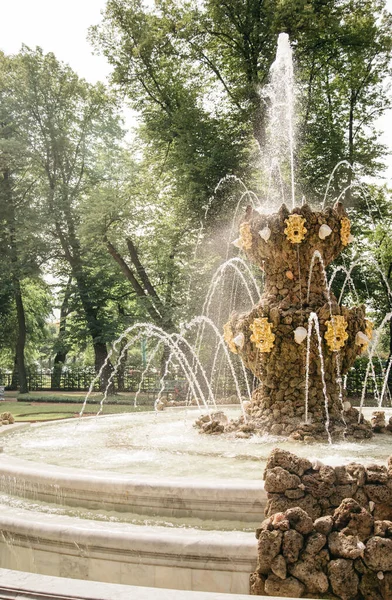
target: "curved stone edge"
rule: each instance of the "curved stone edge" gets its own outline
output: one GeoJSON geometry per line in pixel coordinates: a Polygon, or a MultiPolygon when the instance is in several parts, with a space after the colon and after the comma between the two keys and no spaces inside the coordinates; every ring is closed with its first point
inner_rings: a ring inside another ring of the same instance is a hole
{"type": "MultiPolygon", "coordinates": [[[[129,586],[118,584],[105,584],[97,582],[46,576],[0,568],[0,598],[15,600],[35,600],[39,597],[48,600],[130,600],[155,600],[157,596],[157,589],[149,587],[129,586]]],[[[160,588],[159,593],[160,600],[248,600],[250,596],[241,594],[228,594],[205,592],[197,592],[160,588]]],[[[279,600],[275,598],[268,597],[272,600],[279,600]]]]}
{"type": "Polygon", "coordinates": [[[192,517],[206,519],[241,521],[249,523],[258,523],[263,516],[266,500],[262,481],[204,481],[187,478],[162,478],[143,476],[129,476],[102,471],[94,472],[24,460],[4,454],[0,454],[0,488],[2,492],[31,499],[86,508],[134,512],[138,514],[183,517],[192,517]]]}
{"type": "Polygon", "coordinates": [[[156,527],[125,526],[119,523],[94,522],[56,515],[39,515],[20,509],[16,511],[3,506],[0,515],[0,563],[5,568],[16,569],[49,575],[144,586],[245,594],[249,592],[249,575],[256,568],[257,543],[253,533],[204,531],[188,529],[156,527]]]}

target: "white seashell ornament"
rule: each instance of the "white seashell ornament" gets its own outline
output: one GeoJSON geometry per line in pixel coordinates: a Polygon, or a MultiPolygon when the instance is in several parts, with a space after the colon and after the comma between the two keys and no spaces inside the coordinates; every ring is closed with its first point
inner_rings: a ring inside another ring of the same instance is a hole
{"type": "Polygon", "coordinates": [[[360,541],[357,544],[357,548],[363,553],[365,551],[366,547],[364,543],[360,541]]]}
{"type": "Polygon", "coordinates": [[[294,337],[295,341],[297,344],[301,344],[307,336],[307,330],[303,327],[297,327],[294,331],[294,337]]]}
{"type": "Polygon", "coordinates": [[[266,242],[270,239],[271,233],[271,231],[269,227],[267,226],[260,230],[259,233],[260,237],[266,242]]]}
{"type": "Polygon", "coordinates": [[[369,339],[366,335],[366,334],[360,331],[356,334],[355,340],[355,344],[361,346],[363,346],[369,344],[369,339]]]}
{"type": "Polygon", "coordinates": [[[232,242],[233,245],[238,248],[242,249],[242,243],[240,238],[238,238],[232,242]]]}
{"type": "Polygon", "coordinates": [[[250,411],[251,405],[252,407],[252,402],[248,400],[245,401],[244,400],[242,404],[244,411],[245,409],[245,413],[246,412],[250,411]]]}
{"type": "Polygon", "coordinates": [[[312,468],[317,471],[319,471],[324,465],[324,463],[318,459],[317,458],[312,461],[312,468]]]}
{"type": "Polygon", "coordinates": [[[244,334],[242,332],[233,338],[233,340],[234,344],[241,349],[243,348],[245,340],[244,334]]]}
{"type": "Polygon", "coordinates": [[[320,239],[324,240],[327,237],[332,233],[332,229],[326,224],[322,224],[319,230],[318,236],[319,234],[320,239]]]}

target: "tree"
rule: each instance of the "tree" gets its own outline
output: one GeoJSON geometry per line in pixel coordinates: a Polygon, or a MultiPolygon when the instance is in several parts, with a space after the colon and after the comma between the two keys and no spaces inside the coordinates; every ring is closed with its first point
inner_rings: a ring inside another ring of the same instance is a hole
{"type": "Polygon", "coordinates": [[[19,111],[18,99],[13,95],[12,80],[12,61],[1,55],[0,60],[0,204],[1,210],[0,233],[0,242],[3,259],[3,270],[7,272],[5,282],[12,296],[16,311],[17,333],[15,340],[15,356],[14,381],[18,380],[21,393],[28,391],[25,358],[25,351],[27,335],[26,318],[23,293],[24,281],[28,278],[39,278],[41,265],[47,254],[46,246],[39,233],[40,214],[35,204],[36,180],[31,168],[32,157],[24,130],[26,123],[19,111]]]}
{"type": "MultiPolygon", "coordinates": [[[[179,4],[173,0],[158,0],[147,6],[140,0],[109,0],[101,25],[92,29],[92,38],[114,67],[113,81],[125,91],[135,109],[141,112],[145,135],[162,152],[165,147],[164,166],[173,170],[176,183],[182,188],[186,178],[192,205],[204,206],[214,187],[223,174],[234,173],[249,179],[249,172],[244,164],[249,158],[250,131],[262,146],[264,138],[266,107],[260,96],[260,86],[266,83],[275,52],[277,35],[281,31],[289,32],[294,47],[301,91],[299,131],[302,139],[297,161],[300,168],[299,182],[307,196],[322,198],[329,175],[338,161],[347,160],[362,174],[375,174],[380,168],[385,149],[378,143],[374,120],[390,105],[385,88],[385,82],[390,72],[392,16],[386,12],[384,0],[348,0],[323,2],[299,0],[261,2],[257,0],[205,1],[179,4]],[[207,155],[212,172],[212,180],[202,179],[207,155]],[[194,195],[196,180],[203,183],[200,195],[194,195]],[[198,135],[202,149],[194,142],[198,135]]],[[[350,185],[353,179],[352,170],[345,168],[335,173],[334,192],[350,185]]],[[[224,212],[227,204],[223,202],[220,208],[224,212]]]]}
{"type": "Polygon", "coordinates": [[[21,134],[26,138],[40,183],[40,199],[42,203],[44,217],[48,226],[46,233],[51,239],[53,255],[62,257],[69,266],[70,272],[76,284],[84,316],[95,353],[95,367],[97,371],[107,362],[101,385],[106,385],[110,370],[103,324],[99,314],[101,309],[92,293],[89,274],[90,266],[86,259],[86,250],[78,231],[80,222],[79,205],[82,197],[96,188],[104,175],[95,169],[100,152],[112,150],[122,134],[116,112],[115,103],[101,84],[91,86],[81,79],[67,66],[57,61],[53,54],[45,54],[39,48],[34,51],[24,47],[21,53],[12,59],[12,93],[19,104],[23,122],[21,134]]]}

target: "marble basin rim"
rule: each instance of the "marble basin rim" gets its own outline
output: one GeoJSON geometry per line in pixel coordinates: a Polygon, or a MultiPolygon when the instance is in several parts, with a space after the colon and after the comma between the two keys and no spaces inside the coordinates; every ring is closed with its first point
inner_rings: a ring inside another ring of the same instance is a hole
{"type": "Polygon", "coordinates": [[[16,510],[1,505],[0,518],[0,560],[3,568],[54,576],[132,585],[243,594],[249,593],[249,575],[256,568],[257,542],[255,536],[249,532],[224,532],[137,525],[91,521],[55,514],[39,514],[22,509],[16,510]]]}
{"type": "Polygon", "coordinates": [[[107,471],[91,471],[36,462],[25,460],[2,453],[0,457],[0,490],[4,493],[25,498],[75,507],[123,512],[132,512],[143,515],[153,515],[235,521],[258,524],[262,520],[266,497],[262,481],[203,480],[181,477],[173,478],[142,475],[131,476],[107,471]]]}
{"type": "MultiPolygon", "coordinates": [[[[53,600],[122,600],[156,600],[157,594],[157,588],[129,586],[118,584],[109,584],[65,578],[60,578],[22,573],[0,568],[0,593],[6,593],[6,598],[23,599],[49,596],[53,600]]],[[[182,591],[161,588],[159,592],[159,600],[249,600],[249,594],[234,595],[210,592],[182,591]]],[[[269,596],[269,600],[280,600],[269,596]]]]}

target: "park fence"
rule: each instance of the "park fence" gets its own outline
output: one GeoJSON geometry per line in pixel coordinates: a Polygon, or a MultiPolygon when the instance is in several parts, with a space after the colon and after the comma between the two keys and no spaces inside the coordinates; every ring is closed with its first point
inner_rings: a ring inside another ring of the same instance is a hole
{"type": "MultiPolygon", "coordinates": [[[[67,367],[62,370],[61,379],[54,379],[54,373],[50,370],[28,369],[27,374],[29,391],[53,391],[76,392],[87,392],[92,384],[92,391],[100,391],[100,381],[92,367],[79,368],[73,367],[67,367]],[[55,380],[57,385],[52,385],[55,380]]],[[[144,372],[129,366],[119,377],[116,373],[113,378],[115,390],[129,392],[154,393],[159,391],[162,385],[160,375],[156,371],[144,372]]],[[[386,365],[378,361],[373,361],[373,369],[369,369],[365,396],[367,403],[377,403],[384,386],[383,405],[392,406],[391,398],[392,390],[392,377],[384,387],[386,365]]],[[[345,386],[349,397],[361,397],[366,376],[368,361],[360,357],[345,378],[345,386]]],[[[183,400],[186,396],[186,382],[184,378],[178,377],[169,379],[165,385],[165,392],[170,391],[174,399],[183,400]]],[[[17,377],[13,376],[11,372],[0,370],[0,386],[5,386],[6,390],[17,389],[17,377]]],[[[221,387],[226,398],[236,395],[236,390],[230,379],[226,378],[221,387]]]]}

